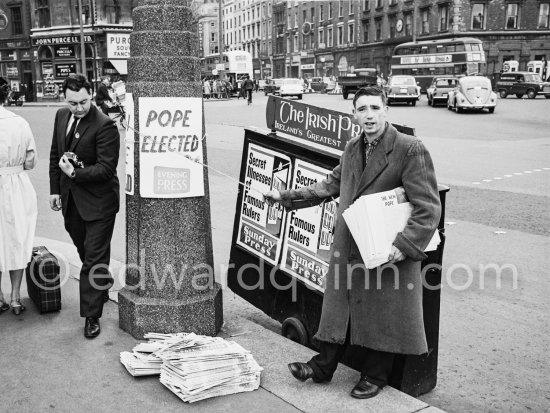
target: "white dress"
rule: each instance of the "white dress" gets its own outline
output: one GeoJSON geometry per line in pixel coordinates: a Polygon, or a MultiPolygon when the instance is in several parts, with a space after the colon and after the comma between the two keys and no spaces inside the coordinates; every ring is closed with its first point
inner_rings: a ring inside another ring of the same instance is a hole
{"type": "Polygon", "coordinates": [[[37,217],[37,200],[35,191],[25,169],[32,169],[36,163],[36,147],[30,126],[24,119],[0,106],[0,272],[26,268],[31,256],[37,217]]]}

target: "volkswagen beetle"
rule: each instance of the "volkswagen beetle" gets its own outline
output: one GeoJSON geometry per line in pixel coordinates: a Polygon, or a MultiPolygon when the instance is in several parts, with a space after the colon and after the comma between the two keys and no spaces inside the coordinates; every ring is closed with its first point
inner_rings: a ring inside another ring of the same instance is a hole
{"type": "Polygon", "coordinates": [[[456,87],[448,93],[447,107],[450,111],[454,109],[457,113],[465,109],[482,110],[487,109],[490,114],[494,112],[497,102],[497,96],[492,90],[491,83],[489,79],[483,76],[464,76],[459,79],[456,87]]]}

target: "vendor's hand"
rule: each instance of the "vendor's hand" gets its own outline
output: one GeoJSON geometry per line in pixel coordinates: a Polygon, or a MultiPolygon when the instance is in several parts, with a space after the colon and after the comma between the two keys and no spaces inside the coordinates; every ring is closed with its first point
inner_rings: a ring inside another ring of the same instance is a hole
{"type": "Polygon", "coordinates": [[[279,191],[277,190],[273,190],[267,192],[263,194],[265,202],[266,202],[270,205],[272,205],[277,202],[281,202],[281,196],[279,191]]]}
{"type": "Polygon", "coordinates": [[[405,255],[396,247],[393,244],[392,247],[389,257],[389,261],[388,262],[393,264],[401,261],[405,259],[405,255]]]}
{"type": "Polygon", "coordinates": [[[74,170],[74,166],[70,163],[66,155],[64,155],[60,158],[59,165],[60,169],[68,176],[70,177],[72,174],[74,170]]]}
{"type": "Polygon", "coordinates": [[[52,194],[54,195],[50,195],[49,201],[51,209],[55,211],[58,211],[62,209],[62,207],[61,198],[59,194],[52,194]]]}

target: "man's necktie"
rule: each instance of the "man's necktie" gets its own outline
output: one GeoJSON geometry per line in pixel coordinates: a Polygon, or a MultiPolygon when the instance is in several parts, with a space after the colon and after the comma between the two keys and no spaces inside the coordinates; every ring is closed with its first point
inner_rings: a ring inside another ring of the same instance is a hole
{"type": "Polygon", "coordinates": [[[77,120],[74,116],[72,117],[73,121],[71,127],[69,131],[66,136],[67,148],[68,149],[70,148],[74,135],[78,121],[78,118],[77,120]]]}

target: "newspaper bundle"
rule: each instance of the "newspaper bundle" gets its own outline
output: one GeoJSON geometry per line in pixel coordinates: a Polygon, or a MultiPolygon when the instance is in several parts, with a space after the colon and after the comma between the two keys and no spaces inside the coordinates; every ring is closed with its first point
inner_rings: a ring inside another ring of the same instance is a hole
{"type": "Polygon", "coordinates": [[[140,344],[134,348],[132,352],[121,352],[121,361],[132,375],[160,374],[160,382],[185,402],[192,402],[216,396],[256,390],[260,384],[260,374],[262,369],[257,363],[249,352],[236,343],[217,337],[202,336],[192,333],[168,334],[164,335],[150,333],[145,336],[150,342],[140,344]]]}
{"type": "MultiPolygon", "coordinates": [[[[403,187],[399,187],[392,190],[359,197],[342,215],[358,247],[366,267],[370,269],[375,268],[387,262],[391,251],[392,244],[398,233],[402,231],[411,215],[413,208],[412,204],[407,200],[403,187]]],[[[439,232],[436,230],[425,251],[432,251],[436,249],[440,242],[439,232]]]]}

